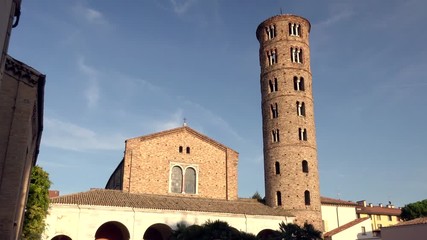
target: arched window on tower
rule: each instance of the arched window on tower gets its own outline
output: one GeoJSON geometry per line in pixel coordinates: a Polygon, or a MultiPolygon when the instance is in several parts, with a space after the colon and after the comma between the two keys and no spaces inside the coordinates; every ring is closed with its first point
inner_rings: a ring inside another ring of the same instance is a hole
{"type": "Polygon", "coordinates": [[[188,167],[185,171],[185,193],[195,194],[196,192],[196,182],[197,178],[195,169],[191,167],[188,167]]]}
{"type": "Polygon", "coordinates": [[[278,105],[279,104],[275,103],[270,105],[271,109],[271,118],[277,118],[278,116],[278,105]]]}
{"type": "Polygon", "coordinates": [[[267,55],[268,63],[270,66],[276,64],[277,62],[277,51],[275,50],[269,50],[271,51],[267,51],[267,55]]]}
{"type": "Polygon", "coordinates": [[[280,174],[280,163],[276,161],[275,164],[275,173],[276,175],[280,174]]]}
{"type": "Polygon", "coordinates": [[[294,76],[294,90],[297,91],[303,91],[305,90],[304,83],[304,79],[303,77],[299,77],[299,78],[296,76],[294,76]]]}
{"type": "Polygon", "coordinates": [[[182,184],[183,176],[181,167],[177,166],[175,166],[172,168],[171,175],[171,180],[170,191],[174,193],[182,193],[182,184]]]}
{"type": "Polygon", "coordinates": [[[275,129],[277,130],[272,130],[272,141],[274,142],[278,142],[280,141],[279,136],[279,129],[275,129]]]}
{"type": "Polygon", "coordinates": [[[304,193],[305,205],[307,205],[307,206],[311,204],[310,193],[307,189],[304,193]]]}
{"type": "Polygon", "coordinates": [[[190,152],[190,147],[186,147],[186,153],[189,154],[190,152]]]}
{"type": "Polygon", "coordinates": [[[267,27],[266,26],[266,31],[267,39],[269,40],[273,39],[276,35],[276,30],[275,25],[271,25],[267,27]]]}
{"type": "Polygon", "coordinates": [[[308,173],[309,172],[308,163],[306,160],[303,160],[302,163],[302,170],[304,173],[308,173]]]}
{"type": "Polygon", "coordinates": [[[274,80],[269,80],[269,87],[270,93],[273,92],[279,91],[278,90],[278,85],[277,78],[274,78],[274,80]]]}
{"type": "Polygon", "coordinates": [[[297,107],[297,112],[298,116],[305,116],[305,104],[306,103],[302,102],[297,101],[296,103],[297,107]]]}
{"type": "Polygon", "coordinates": [[[183,151],[183,147],[181,146],[179,146],[179,153],[182,153],[183,151]]]}
{"type": "Polygon", "coordinates": [[[282,204],[281,192],[279,191],[277,191],[276,194],[277,206],[281,206],[282,204]]]}
{"type": "Polygon", "coordinates": [[[300,24],[294,23],[289,23],[289,35],[292,36],[301,36],[301,29],[300,31],[301,27],[300,24]]]}
{"type": "Polygon", "coordinates": [[[291,56],[291,62],[296,63],[301,63],[303,62],[302,53],[302,49],[300,48],[296,48],[292,47],[290,50],[291,56]]]}
{"type": "Polygon", "coordinates": [[[299,133],[298,131],[299,139],[299,140],[303,141],[307,141],[307,130],[304,128],[305,129],[299,128],[299,133]]]}

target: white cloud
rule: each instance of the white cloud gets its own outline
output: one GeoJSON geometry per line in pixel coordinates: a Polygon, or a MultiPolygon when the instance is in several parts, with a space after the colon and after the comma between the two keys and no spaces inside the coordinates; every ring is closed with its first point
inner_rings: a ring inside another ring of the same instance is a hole
{"type": "Polygon", "coordinates": [[[170,118],[164,121],[156,121],[153,125],[154,132],[157,132],[175,128],[182,126],[183,122],[183,111],[180,109],[177,110],[177,111],[172,114],[170,118]]]}
{"type": "Polygon", "coordinates": [[[196,0],[170,0],[171,3],[173,8],[174,12],[179,15],[184,14],[196,3],[196,0]]]}
{"type": "Polygon", "coordinates": [[[82,127],[72,123],[66,122],[54,118],[44,117],[44,129],[42,141],[42,145],[57,148],[76,151],[101,150],[113,150],[122,149],[125,138],[119,134],[107,135],[102,135],[97,133],[92,130],[82,127]]]}
{"type": "Polygon", "coordinates": [[[342,10],[342,11],[336,14],[332,14],[331,17],[318,23],[316,23],[314,29],[319,29],[332,26],[333,25],[340,22],[345,20],[353,16],[354,13],[352,11],[348,10],[342,10]]]}
{"type": "Polygon", "coordinates": [[[234,138],[240,141],[245,140],[221,117],[212,112],[211,110],[207,109],[199,104],[184,99],[184,103],[188,105],[192,108],[194,108],[195,112],[197,112],[199,116],[203,117],[203,120],[207,123],[212,125],[219,131],[230,133],[234,138]]]}
{"type": "Polygon", "coordinates": [[[79,4],[74,7],[74,12],[80,17],[84,19],[89,23],[93,24],[104,25],[108,23],[108,22],[104,16],[101,12],[89,7],[79,4]]]}
{"type": "Polygon", "coordinates": [[[78,59],[78,67],[81,72],[87,77],[88,85],[84,92],[85,98],[87,99],[88,107],[93,107],[97,106],[100,97],[99,82],[99,72],[94,68],[86,64],[85,63],[83,58],[78,59]]]}

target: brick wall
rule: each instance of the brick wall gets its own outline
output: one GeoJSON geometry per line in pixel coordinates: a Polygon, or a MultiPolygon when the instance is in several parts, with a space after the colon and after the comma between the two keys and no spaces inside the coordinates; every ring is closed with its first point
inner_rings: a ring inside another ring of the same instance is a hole
{"type": "Polygon", "coordinates": [[[6,60],[5,72],[2,84],[0,88],[0,117],[1,121],[0,128],[0,231],[2,239],[18,239],[22,226],[23,216],[28,190],[29,179],[31,168],[35,163],[38,153],[42,129],[43,109],[43,93],[45,77],[33,69],[17,61],[10,57],[6,60]]]}
{"type": "Polygon", "coordinates": [[[182,127],[142,137],[130,139],[126,140],[126,145],[124,161],[123,186],[123,191],[134,193],[143,193],[167,195],[186,196],[232,200],[237,199],[237,173],[238,153],[199,133],[188,127],[182,127]],[[172,166],[179,166],[184,169],[187,167],[193,167],[197,173],[197,190],[195,194],[172,193],[170,190],[170,174],[172,166]],[[188,146],[190,150],[188,154],[186,150],[188,146]],[[182,152],[178,151],[181,145],[182,152]]]}
{"type": "Polygon", "coordinates": [[[314,103],[312,93],[312,77],[310,67],[310,54],[309,41],[310,23],[304,18],[293,15],[279,15],[268,19],[260,24],[257,29],[257,37],[260,43],[259,55],[261,70],[261,80],[260,78],[262,100],[263,131],[264,153],[264,166],[266,197],[266,204],[273,207],[280,207],[290,210],[296,217],[296,223],[302,224],[306,221],[313,224],[317,229],[322,230],[320,207],[320,198],[314,113],[314,103]],[[299,79],[304,78],[304,91],[294,88],[294,77],[299,79]],[[292,49],[299,49],[303,53],[297,62],[292,60],[292,49]],[[298,35],[292,35],[289,24],[299,24],[298,35]],[[297,102],[305,104],[305,115],[298,114],[297,102]],[[299,129],[306,130],[307,140],[300,140],[299,129]],[[268,59],[271,51],[275,51],[276,57],[274,64],[268,59]],[[310,192],[310,204],[305,204],[305,191],[310,192]],[[308,164],[308,172],[303,172],[302,163],[305,159],[308,164]],[[272,91],[270,83],[271,80],[277,81],[277,88],[272,91]],[[274,139],[272,132],[279,130],[279,140],[274,139]],[[277,116],[273,116],[271,106],[277,106],[277,116]],[[271,30],[274,27],[275,35],[269,37],[267,30],[271,30]]]}

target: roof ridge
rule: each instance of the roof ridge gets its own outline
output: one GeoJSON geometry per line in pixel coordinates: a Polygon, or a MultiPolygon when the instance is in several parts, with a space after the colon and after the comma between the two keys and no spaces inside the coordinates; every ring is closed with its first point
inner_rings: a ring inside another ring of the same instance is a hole
{"type": "Polygon", "coordinates": [[[324,236],[325,237],[327,237],[332,236],[345,230],[362,222],[368,219],[369,219],[369,217],[366,217],[362,218],[358,218],[343,225],[339,227],[325,233],[324,236]]]}

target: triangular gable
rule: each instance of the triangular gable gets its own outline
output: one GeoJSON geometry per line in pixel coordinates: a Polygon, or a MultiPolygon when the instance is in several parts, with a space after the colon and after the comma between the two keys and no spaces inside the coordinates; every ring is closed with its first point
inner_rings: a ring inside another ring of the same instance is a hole
{"type": "Polygon", "coordinates": [[[183,126],[181,127],[180,127],[155,133],[143,136],[128,139],[125,141],[131,140],[135,140],[140,139],[138,140],[143,141],[155,138],[162,137],[169,135],[171,135],[177,133],[188,133],[200,139],[201,140],[217,147],[224,150],[228,149],[238,154],[238,152],[222,144],[217,141],[212,139],[205,135],[200,133],[193,129],[187,126],[183,126]]]}

